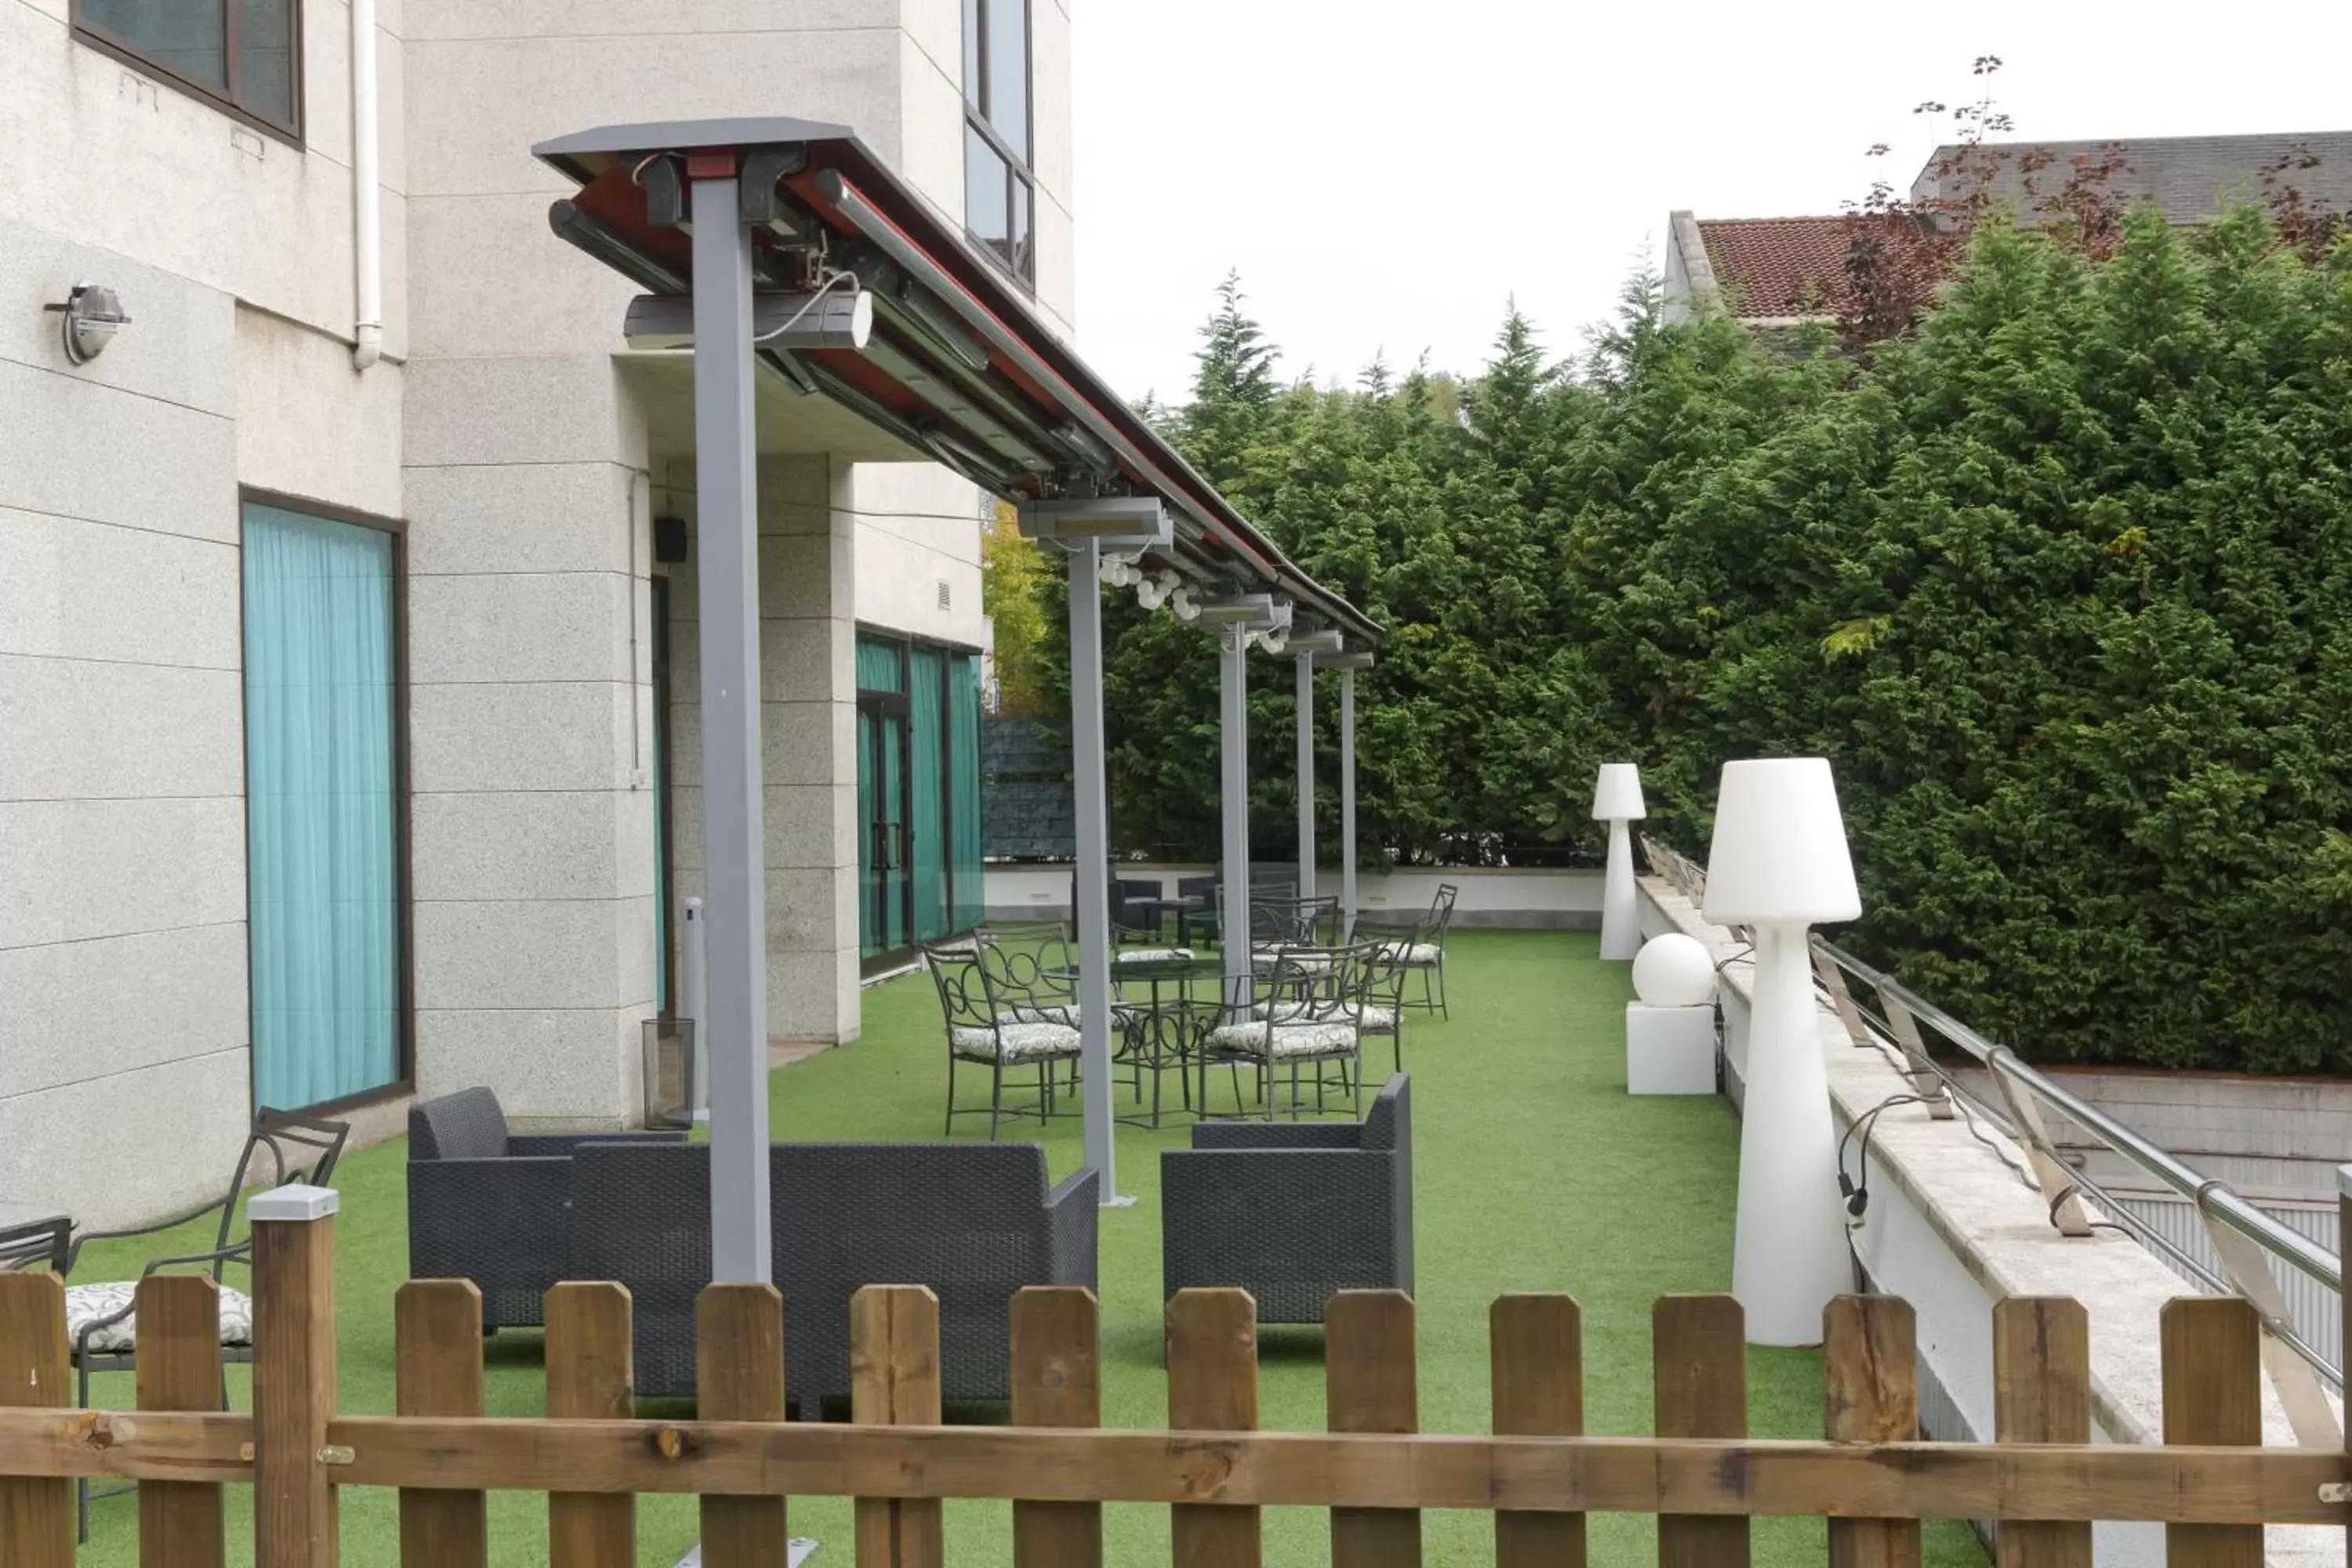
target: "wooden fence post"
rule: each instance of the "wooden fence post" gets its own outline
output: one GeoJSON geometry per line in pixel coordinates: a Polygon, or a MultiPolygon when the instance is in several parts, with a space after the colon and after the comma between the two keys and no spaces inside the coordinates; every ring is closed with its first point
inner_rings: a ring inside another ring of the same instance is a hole
{"type": "MultiPolygon", "coordinates": [[[[218,1411],[223,1396],[218,1288],[208,1276],[156,1274],[140,1281],[133,1319],[137,1326],[136,1404],[142,1411],[218,1411]]],[[[218,1483],[142,1481],[137,1486],[140,1568],[225,1568],[224,1490],[218,1483]]]]}
{"type": "MultiPolygon", "coordinates": [[[[56,1408],[68,1405],[71,1388],[62,1280],[49,1272],[0,1272],[0,1406],[56,1408]]],[[[76,1547],[75,1481],[66,1479],[0,1478],[0,1561],[14,1568],[73,1568],[76,1547]]]]}
{"type": "MultiPolygon", "coordinates": [[[[1663,1438],[1745,1438],[1748,1434],[1743,1309],[1735,1298],[1724,1295],[1671,1295],[1660,1298],[1653,1307],[1654,1434],[1663,1438]]],[[[1657,1522],[1660,1568],[1746,1568],[1750,1560],[1750,1524],[1745,1516],[1661,1514],[1657,1522]]]]}
{"type": "MultiPolygon", "coordinates": [[[[1824,1312],[1825,1436],[1865,1443],[1913,1442],[1919,1433],[1915,1315],[1909,1302],[1895,1297],[1847,1295],[1832,1300],[1824,1312]]],[[[1832,1519],[1828,1525],[1830,1568],[1919,1568],[1923,1561],[1922,1530],[1917,1520],[1832,1519]]]]}
{"type": "MultiPolygon", "coordinates": [[[[635,1414],[632,1300],[625,1288],[615,1282],[570,1282],[553,1286],[545,1298],[546,1408],[550,1419],[631,1418],[635,1414]]],[[[636,1562],[635,1498],[625,1493],[549,1493],[550,1560],[562,1568],[634,1568],[636,1562]]]]}
{"type": "MultiPolygon", "coordinates": [[[[1418,1430],[1414,1301],[1402,1291],[1390,1289],[1341,1290],[1331,1297],[1326,1306],[1327,1424],[1331,1432],[1412,1433],[1418,1430]]],[[[1410,1510],[1334,1508],[1330,1514],[1333,1568],[1418,1568],[1422,1562],[1422,1530],[1420,1513],[1410,1510]]]]}
{"type": "MultiPolygon", "coordinates": [[[[1012,1359],[1011,1422],[1013,1426],[1096,1427],[1100,1425],[1098,1307],[1093,1292],[1082,1287],[1028,1287],[1016,1293],[1011,1307],[1012,1359]]],[[[1103,1568],[1101,1505],[1015,1500],[1013,1505],[1014,1560],[1023,1568],[1103,1568]]]]}
{"type": "Polygon", "coordinates": [[[257,1568],[336,1568],[340,1561],[339,1510],[330,1464],[341,1458],[326,1448],[327,1426],[336,1413],[337,1380],[333,1237],[339,1196],[333,1190],[294,1184],[254,1194],[247,1205],[252,1237],[254,1327],[255,1542],[257,1568]]]}
{"type": "MultiPolygon", "coordinates": [[[[937,1298],[924,1286],[866,1286],[850,1300],[853,1422],[862,1425],[939,1425],[942,1417],[937,1298]]],[[[856,1499],[854,1506],[856,1568],[944,1568],[942,1504],[936,1499],[856,1499]]]]}
{"type": "MultiPolygon", "coordinates": [[[[2168,1444],[2260,1445],[2263,1439],[2260,1326],[2253,1306],[2240,1298],[2179,1298],[2166,1304],[2160,1319],[2163,1384],[2163,1441],[2168,1444]]],[[[2170,1568],[2261,1568],[2264,1562],[2263,1531],[2260,1525],[2173,1525],[2167,1526],[2167,1553],[2170,1568]]]]}
{"type": "MultiPolygon", "coordinates": [[[[396,1411],[401,1416],[480,1416],[484,1412],[485,1383],[482,1349],[483,1307],[478,1287],[465,1279],[407,1281],[394,1295],[396,1411]]],[[[402,1568],[488,1568],[487,1498],[483,1491],[403,1489],[397,1500],[402,1568]]]]}
{"type": "MultiPolygon", "coordinates": [[[[2079,1302],[2066,1298],[2019,1298],[1996,1302],[1993,1318],[1996,1442],[2091,1444],[2092,1435],[2087,1314],[2079,1302]]],[[[1996,1568],[2093,1568],[2093,1531],[2089,1522],[2003,1521],[1995,1525],[1996,1568]]]]}
{"type": "MultiPolygon", "coordinates": [[[[1500,1296],[1490,1308],[1490,1371],[1494,1432],[1500,1436],[1581,1436],[1584,1419],[1580,1304],[1567,1295],[1513,1293],[1500,1296]]],[[[1586,1520],[1583,1514],[1498,1510],[1495,1517],[1497,1568],[1582,1568],[1587,1560],[1586,1520]]]]}
{"type": "MultiPolygon", "coordinates": [[[[1166,1319],[1170,1426],[1173,1429],[1255,1430],[1258,1425],[1256,1321],[1255,1302],[1246,1291],[1235,1289],[1185,1289],[1170,1300],[1166,1319]]],[[[1171,1505],[1172,1559],[1177,1568],[1261,1568],[1263,1521],[1255,1507],[1210,1504],[1171,1505]]]]}
{"type": "MultiPolygon", "coordinates": [[[[785,1372],[782,1296],[773,1283],[714,1283],[704,1288],[696,1302],[698,1418],[715,1421],[782,1422],[785,1413],[785,1372]]],[[[787,1500],[781,1496],[707,1495],[699,1500],[703,1568],[788,1568],[787,1500]]]]}

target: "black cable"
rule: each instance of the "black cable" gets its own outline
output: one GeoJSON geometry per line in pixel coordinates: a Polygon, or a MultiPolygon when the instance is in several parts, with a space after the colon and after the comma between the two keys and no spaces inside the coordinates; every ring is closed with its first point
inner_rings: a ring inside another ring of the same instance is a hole
{"type": "Polygon", "coordinates": [[[1860,1219],[1867,1206],[1867,1164],[1870,1142],[1877,1119],[1887,1110],[1903,1105],[1927,1103],[1927,1097],[1914,1093],[1898,1093],[1889,1096],[1854,1119],[1841,1137],[1837,1150],[1838,1183],[1848,1215],[1860,1219]],[[1845,1159],[1847,1147],[1858,1137],[1859,1168],[1853,1177],[1847,1173],[1845,1159]]]}

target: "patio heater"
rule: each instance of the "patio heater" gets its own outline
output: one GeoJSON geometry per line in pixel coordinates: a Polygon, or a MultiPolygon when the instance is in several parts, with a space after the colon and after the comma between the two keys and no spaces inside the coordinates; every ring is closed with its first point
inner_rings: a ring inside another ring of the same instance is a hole
{"type": "Polygon", "coordinates": [[[1837,1160],[1807,933],[1813,923],[1854,920],[1862,910],[1830,763],[1821,758],[1732,761],[1722,771],[1703,910],[1710,923],[1753,928],[1756,954],[1753,1012],[1747,1049],[1733,1290],[1745,1310],[1748,1342],[1773,1347],[1820,1343],[1826,1303],[1853,1287],[1843,1215],[1835,1181],[1837,1160]]]}
{"type": "Polygon", "coordinates": [[[1315,837],[1315,805],[1314,676],[1317,656],[1340,652],[1345,643],[1340,632],[1328,629],[1289,636],[1285,648],[1295,658],[1296,685],[1298,851],[1298,895],[1303,899],[1316,898],[1318,890],[1315,837]]]}
{"type": "Polygon", "coordinates": [[[1601,764],[1591,810],[1592,818],[1610,825],[1599,954],[1605,961],[1632,961],[1641,946],[1631,845],[1630,821],[1645,818],[1645,806],[1636,765],[1626,762],[1601,764]]]}
{"type": "Polygon", "coordinates": [[[1161,500],[1152,497],[1101,497],[1026,502],[1019,510],[1019,528],[1024,536],[1059,544],[1069,556],[1068,608],[1076,852],[1074,919],[1078,937],[1082,1107],[1085,1163],[1098,1173],[1102,1205],[1108,1207],[1131,1205],[1135,1197],[1117,1192],[1111,1075],[1108,886],[1110,877],[1102,685],[1101,585],[1104,552],[1131,554],[1171,549],[1173,531],[1161,500]]]}

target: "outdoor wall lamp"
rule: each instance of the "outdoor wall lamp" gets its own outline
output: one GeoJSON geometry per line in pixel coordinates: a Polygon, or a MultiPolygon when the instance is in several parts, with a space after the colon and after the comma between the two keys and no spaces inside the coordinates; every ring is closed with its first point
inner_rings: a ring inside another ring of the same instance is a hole
{"type": "Polygon", "coordinates": [[[1288,638],[1287,651],[1296,656],[1315,658],[1321,661],[1326,656],[1338,654],[1344,650],[1345,640],[1343,634],[1333,628],[1293,635],[1288,638]]]}
{"type": "MultiPolygon", "coordinates": [[[[865,290],[825,288],[806,292],[761,291],[753,296],[751,338],[756,344],[790,350],[827,349],[863,350],[871,336],[873,300],[865,290]]],[[[693,302],[691,296],[642,295],[632,300],[625,316],[624,335],[632,350],[666,350],[694,347],[693,302]]]]}
{"type": "Polygon", "coordinates": [[[73,285],[65,302],[43,307],[61,314],[61,342],[69,363],[78,365],[88,363],[99,355],[130,318],[124,313],[114,289],[82,280],[73,285]]]}
{"type": "Polygon", "coordinates": [[[1601,763],[1598,775],[1591,809],[1592,819],[1610,825],[1599,952],[1603,960],[1633,960],[1641,947],[1631,846],[1630,821],[1646,818],[1645,805],[1635,763],[1601,763]]]}
{"type": "Polygon", "coordinates": [[[1358,649],[1326,655],[1318,654],[1315,661],[1318,668],[1352,671],[1370,669],[1375,666],[1377,657],[1370,649],[1358,649]]]}
{"type": "Polygon", "coordinates": [[[1212,596],[1200,603],[1199,618],[1213,625],[1240,627],[1246,631],[1267,630],[1277,625],[1287,627],[1290,605],[1286,602],[1278,603],[1270,593],[1247,593],[1212,596]]]}
{"type": "Polygon", "coordinates": [[[1837,1158],[1806,931],[1815,923],[1853,920],[1862,910],[1830,764],[1823,758],[1733,761],[1723,767],[1704,898],[1704,916],[1716,925],[1753,927],[1756,968],[1747,1055],[1733,1288],[1745,1310],[1748,1342],[1780,1347],[1819,1343],[1826,1303],[1853,1287],[1843,1211],[1835,1182],[1837,1158]]]}

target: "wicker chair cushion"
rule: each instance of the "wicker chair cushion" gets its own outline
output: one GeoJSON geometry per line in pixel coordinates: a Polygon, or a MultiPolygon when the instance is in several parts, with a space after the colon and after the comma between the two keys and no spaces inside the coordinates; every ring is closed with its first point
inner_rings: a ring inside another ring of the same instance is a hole
{"type": "Polygon", "coordinates": [[[1077,1055],[1081,1046],[1078,1029],[1065,1024],[1040,1021],[1001,1025],[994,1029],[975,1026],[958,1026],[950,1032],[954,1053],[971,1059],[992,1061],[1000,1058],[1008,1063],[1077,1055]]]}
{"type": "MultiPolygon", "coordinates": [[[[1357,1031],[1352,1026],[1338,1023],[1276,1024],[1271,1027],[1271,1056],[1277,1060],[1342,1057],[1354,1054],[1357,1048],[1357,1031]]],[[[1269,1028],[1265,1025],[1236,1024],[1222,1026],[1209,1035],[1211,1048],[1256,1054],[1268,1051],[1269,1028]]]]}
{"type": "Polygon", "coordinates": [[[1115,963],[1190,961],[1195,956],[1193,950],[1188,947],[1131,947],[1120,949],[1115,954],[1115,963]]]}
{"type": "MultiPolygon", "coordinates": [[[[68,1342],[79,1349],[82,1331],[90,1324],[113,1316],[134,1305],[137,1289],[136,1281],[68,1286],[65,1293],[68,1342]]],[[[253,1309],[248,1296],[226,1285],[218,1287],[220,1336],[223,1346],[245,1347],[253,1343],[253,1309]]],[[[129,1314],[98,1331],[89,1341],[90,1351],[118,1354],[135,1349],[135,1314],[129,1314]]]]}

